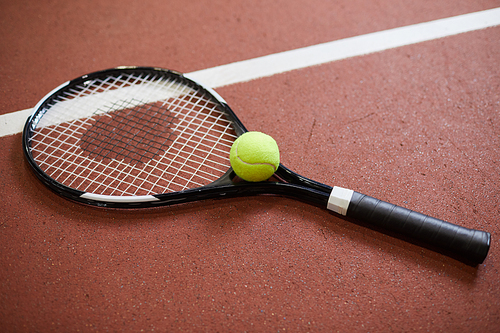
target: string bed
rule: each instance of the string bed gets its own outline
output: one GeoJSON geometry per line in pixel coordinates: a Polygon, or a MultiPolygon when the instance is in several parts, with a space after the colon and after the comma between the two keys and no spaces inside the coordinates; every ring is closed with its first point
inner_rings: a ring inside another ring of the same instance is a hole
{"type": "Polygon", "coordinates": [[[232,144],[237,137],[230,122],[219,105],[201,91],[186,85],[178,78],[160,75],[124,73],[120,75],[85,81],[83,84],[66,89],[46,105],[39,118],[30,141],[31,153],[38,166],[53,179],[72,188],[96,194],[120,196],[143,195],[174,192],[206,185],[220,178],[230,167],[229,152],[232,144]]]}

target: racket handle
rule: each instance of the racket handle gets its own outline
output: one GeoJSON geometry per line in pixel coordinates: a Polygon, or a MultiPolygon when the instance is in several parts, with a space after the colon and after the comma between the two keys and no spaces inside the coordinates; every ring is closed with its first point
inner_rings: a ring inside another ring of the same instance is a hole
{"type": "Polygon", "coordinates": [[[335,187],[330,197],[328,208],[337,212],[364,223],[385,229],[408,237],[416,241],[424,243],[437,248],[464,259],[473,264],[479,264],[483,262],[487,255],[490,245],[490,233],[463,227],[407,209],[351,190],[335,187]]]}

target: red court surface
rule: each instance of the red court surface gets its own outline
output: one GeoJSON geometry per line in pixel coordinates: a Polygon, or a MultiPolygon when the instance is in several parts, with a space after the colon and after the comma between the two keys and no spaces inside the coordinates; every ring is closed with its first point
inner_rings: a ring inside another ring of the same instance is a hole
{"type": "MultiPolygon", "coordinates": [[[[396,332],[500,332],[500,50],[500,27],[496,26],[216,88],[248,128],[272,135],[280,146],[282,163],[300,174],[327,184],[346,187],[465,227],[489,231],[492,238],[490,251],[484,263],[473,267],[445,255],[348,220],[320,208],[287,198],[265,196],[208,201],[147,210],[113,210],[83,206],[59,197],[38,181],[23,158],[20,133],[0,137],[0,196],[0,331],[5,332],[396,332]]],[[[500,1],[407,1],[385,0],[327,1],[311,0],[273,1],[178,1],[53,1],[1,0],[0,5],[0,115],[32,108],[44,95],[63,82],[93,71],[124,65],[153,66],[190,72],[345,38],[500,7],[500,1]]]]}

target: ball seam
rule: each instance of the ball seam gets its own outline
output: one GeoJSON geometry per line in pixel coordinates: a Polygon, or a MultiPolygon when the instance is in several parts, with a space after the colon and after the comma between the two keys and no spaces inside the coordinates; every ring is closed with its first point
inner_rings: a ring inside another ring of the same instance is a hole
{"type": "Polygon", "coordinates": [[[238,160],[247,165],[267,165],[272,167],[275,172],[277,169],[278,168],[274,165],[270,163],[250,163],[243,160],[242,160],[238,154],[238,150],[239,142],[238,142],[235,148],[236,158],[237,156],[238,160]]]}

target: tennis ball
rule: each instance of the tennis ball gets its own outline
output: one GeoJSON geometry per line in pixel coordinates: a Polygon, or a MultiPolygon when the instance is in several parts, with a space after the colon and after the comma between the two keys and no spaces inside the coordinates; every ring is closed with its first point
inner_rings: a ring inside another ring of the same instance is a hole
{"type": "Polygon", "coordinates": [[[279,150],[276,141],[269,135],[259,132],[246,132],[237,139],[233,144],[230,151],[230,163],[235,173],[244,180],[252,182],[257,182],[266,180],[270,178],[278,168],[280,161],[279,150]]]}

